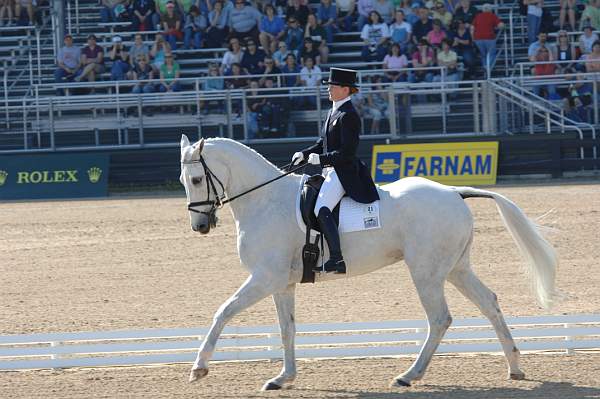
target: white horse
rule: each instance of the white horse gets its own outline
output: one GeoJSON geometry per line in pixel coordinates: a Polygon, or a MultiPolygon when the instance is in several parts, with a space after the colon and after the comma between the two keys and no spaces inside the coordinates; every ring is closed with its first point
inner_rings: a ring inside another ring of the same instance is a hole
{"type": "MultiPolygon", "coordinates": [[[[417,358],[406,372],[394,378],[392,386],[409,386],[412,381],[421,379],[439,343],[452,321],[444,295],[444,283],[447,279],[466,297],[474,303],[491,322],[501,343],[508,364],[509,378],[522,379],[524,375],[519,366],[519,352],[498,306],[496,295],[479,280],[471,269],[469,258],[473,234],[473,217],[463,199],[469,197],[483,197],[495,200],[503,221],[525,258],[538,302],[548,309],[555,295],[554,284],[557,259],[553,248],[539,233],[536,227],[512,201],[497,193],[472,188],[446,186],[421,178],[406,178],[379,188],[381,228],[341,235],[341,243],[348,274],[329,274],[316,276],[318,281],[357,276],[405,260],[428,319],[429,334],[417,358]]],[[[269,295],[273,297],[277,311],[284,352],[284,364],[280,374],[264,383],[263,390],[279,389],[293,382],[296,376],[295,346],[295,288],[302,276],[301,248],[306,237],[297,224],[295,207],[301,176],[292,174],[234,200],[230,203],[237,230],[237,243],[240,261],[251,274],[243,284],[215,313],[213,322],[200,347],[189,378],[191,382],[206,376],[217,340],[226,324],[237,314],[269,295]]],[[[283,173],[258,153],[240,143],[226,139],[203,139],[191,146],[187,136],[181,136],[181,182],[185,187],[193,230],[205,234],[215,225],[214,212],[220,203],[217,198],[237,195],[283,173]]]]}

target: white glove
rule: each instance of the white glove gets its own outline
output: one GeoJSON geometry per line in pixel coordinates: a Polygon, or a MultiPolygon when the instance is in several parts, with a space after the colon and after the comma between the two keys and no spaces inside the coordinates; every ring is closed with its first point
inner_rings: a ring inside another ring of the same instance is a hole
{"type": "Polygon", "coordinates": [[[295,152],[292,158],[292,165],[297,165],[301,163],[304,159],[304,154],[301,152],[295,152]]]}
{"type": "Polygon", "coordinates": [[[311,153],[309,156],[308,161],[309,164],[318,165],[320,165],[320,157],[319,155],[315,153],[311,153]]]}

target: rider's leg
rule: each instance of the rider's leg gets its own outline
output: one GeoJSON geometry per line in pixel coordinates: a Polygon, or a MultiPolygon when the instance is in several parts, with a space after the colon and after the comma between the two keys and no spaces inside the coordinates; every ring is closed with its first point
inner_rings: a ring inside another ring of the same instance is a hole
{"type": "Polygon", "coordinates": [[[317,199],[314,211],[319,223],[319,226],[327,242],[329,248],[330,256],[329,260],[325,263],[325,272],[333,271],[339,273],[346,273],[345,263],[342,255],[338,229],[333,216],[332,211],[345,194],[343,187],[334,169],[327,170],[325,180],[322,186],[317,199]]]}

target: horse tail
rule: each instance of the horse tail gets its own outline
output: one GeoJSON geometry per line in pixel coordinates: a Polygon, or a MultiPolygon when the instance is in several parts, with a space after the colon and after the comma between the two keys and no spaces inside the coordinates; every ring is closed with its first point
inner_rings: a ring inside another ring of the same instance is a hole
{"type": "Polygon", "coordinates": [[[502,195],[494,192],[467,187],[455,187],[463,199],[468,198],[489,198],[494,199],[504,224],[512,236],[521,253],[526,260],[526,269],[532,281],[532,289],[539,304],[546,309],[550,309],[557,294],[555,287],[555,277],[558,265],[558,259],[555,251],[551,244],[540,234],[538,226],[526,216],[523,212],[514,202],[502,195]]]}

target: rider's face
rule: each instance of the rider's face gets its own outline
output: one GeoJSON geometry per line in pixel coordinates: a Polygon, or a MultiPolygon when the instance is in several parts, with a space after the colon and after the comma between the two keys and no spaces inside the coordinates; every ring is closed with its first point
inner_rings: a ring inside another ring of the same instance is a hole
{"type": "Polygon", "coordinates": [[[349,95],[349,89],[346,87],[344,87],[336,85],[329,85],[328,90],[329,95],[329,99],[332,101],[337,101],[341,100],[345,98],[349,95]]]}

